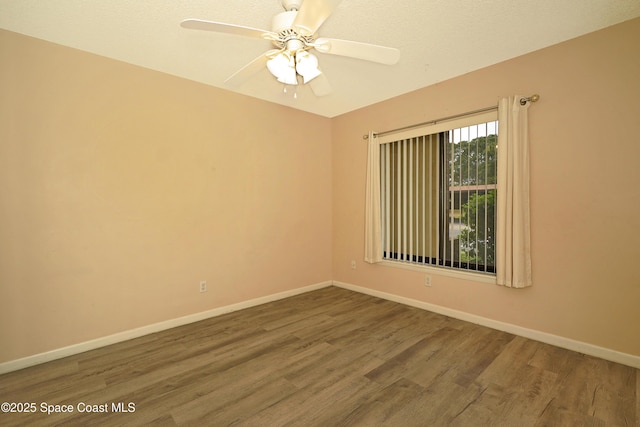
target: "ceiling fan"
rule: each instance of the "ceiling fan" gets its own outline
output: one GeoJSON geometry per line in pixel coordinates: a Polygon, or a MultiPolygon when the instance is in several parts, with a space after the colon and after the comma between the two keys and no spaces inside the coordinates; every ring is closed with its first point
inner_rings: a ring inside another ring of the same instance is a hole
{"type": "Polygon", "coordinates": [[[297,85],[301,80],[304,85],[308,83],[316,96],[323,96],[331,93],[331,87],[323,73],[319,70],[317,57],[309,51],[313,49],[317,52],[355,58],[382,64],[392,65],[398,62],[400,54],[399,49],[345,40],[317,37],[317,31],[342,0],[288,0],[281,0],[285,11],[274,16],[271,31],[249,27],[196,19],[188,19],[181,22],[182,28],[211,31],[270,40],[275,47],[252,61],[225,80],[226,84],[237,86],[241,84],[266,66],[278,81],[286,85],[297,85]]]}

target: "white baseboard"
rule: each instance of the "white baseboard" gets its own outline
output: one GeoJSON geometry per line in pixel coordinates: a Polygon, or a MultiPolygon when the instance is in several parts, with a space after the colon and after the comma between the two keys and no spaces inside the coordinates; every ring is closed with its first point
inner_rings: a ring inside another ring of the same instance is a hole
{"type": "Polygon", "coordinates": [[[333,281],[327,281],[308,286],[261,297],[242,302],[157,323],[99,338],[61,348],[38,354],[6,362],[0,363],[0,374],[6,373],[77,354],[109,345],[180,326],[188,324],[240,310],[290,297],[326,287],[331,286],[333,281]]]}
{"type": "Polygon", "coordinates": [[[541,342],[603,359],[640,369],[640,357],[579,341],[499,321],[433,304],[396,295],[338,281],[333,281],[334,286],[392,301],[444,315],[450,317],[495,329],[541,342]]]}

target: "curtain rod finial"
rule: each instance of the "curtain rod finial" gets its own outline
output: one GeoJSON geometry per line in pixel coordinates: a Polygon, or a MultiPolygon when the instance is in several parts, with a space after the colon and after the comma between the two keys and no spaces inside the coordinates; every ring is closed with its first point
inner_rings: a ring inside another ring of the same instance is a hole
{"type": "Polygon", "coordinates": [[[524,97],[520,99],[520,105],[524,106],[528,102],[537,102],[540,98],[541,97],[537,94],[534,94],[528,97],[524,97]]]}

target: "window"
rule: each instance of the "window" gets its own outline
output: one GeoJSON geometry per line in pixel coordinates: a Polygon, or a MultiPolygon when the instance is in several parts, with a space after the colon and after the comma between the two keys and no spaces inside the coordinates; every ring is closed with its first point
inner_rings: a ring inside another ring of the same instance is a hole
{"type": "Polygon", "coordinates": [[[496,186],[497,158],[496,153],[498,125],[496,111],[429,126],[380,138],[381,211],[383,259],[387,260],[451,268],[495,274],[496,186]]]}

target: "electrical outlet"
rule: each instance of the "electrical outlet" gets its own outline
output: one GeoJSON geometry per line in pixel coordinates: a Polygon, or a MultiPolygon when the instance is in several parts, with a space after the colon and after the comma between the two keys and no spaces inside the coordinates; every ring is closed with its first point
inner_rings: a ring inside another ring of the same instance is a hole
{"type": "Polygon", "coordinates": [[[199,285],[199,292],[202,293],[207,291],[207,282],[205,281],[201,281],[199,285]]]}
{"type": "Polygon", "coordinates": [[[430,287],[432,286],[432,282],[430,274],[425,276],[424,284],[426,287],[430,287]]]}
{"type": "Polygon", "coordinates": [[[353,260],[351,262],[351,269],[354,269],[355,271],[356,267],[356,262],[357,261],[353,260]]]}

